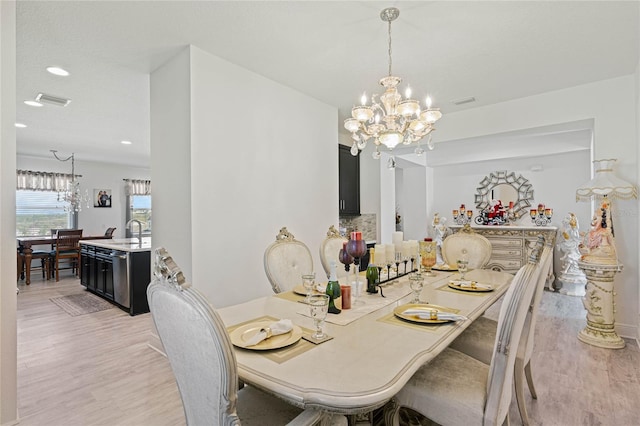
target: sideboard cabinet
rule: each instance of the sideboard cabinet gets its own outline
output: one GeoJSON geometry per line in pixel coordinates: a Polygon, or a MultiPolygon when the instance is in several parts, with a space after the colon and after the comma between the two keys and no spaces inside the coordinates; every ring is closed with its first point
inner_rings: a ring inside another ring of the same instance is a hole
{"type": "MultiPolygon", "coordinates": [[[[543,235],[546,242],[555,246],[555,241],[558,227],[550,226],[471,226],[474,231],[484,236],[491,242],[492,248],[492,256],[486,268],[515,274],[527,261],[533,246],[539,235],[543,235]]],[[[547,276],[547,287],[552,290],[555,277],[553,271],[553,258],[547,276]]],[[[463,227],[458,225],[449,226],[454,234],[463,227]]]]}

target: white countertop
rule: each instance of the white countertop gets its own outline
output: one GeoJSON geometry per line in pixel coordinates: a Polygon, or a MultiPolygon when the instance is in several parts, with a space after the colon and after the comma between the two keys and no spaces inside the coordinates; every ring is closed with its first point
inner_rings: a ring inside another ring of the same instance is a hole
{"type": "Polygon", "coordinates": [[[142,237],[142,244],[140,245],[137,238],[119,238],[99,240],[80,240],[80,244],[116,250],[128,252],[138,252],[151,251],[151,237],[142,237]]]}

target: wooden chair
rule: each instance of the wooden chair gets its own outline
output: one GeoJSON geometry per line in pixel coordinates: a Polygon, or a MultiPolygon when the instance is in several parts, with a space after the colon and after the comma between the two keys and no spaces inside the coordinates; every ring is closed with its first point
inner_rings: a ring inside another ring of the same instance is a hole
{"type": "Polygon", "coordinates": [[[106,230],[104,235],[107,237],[112,237],[114,232],[117,228],[115,227],[110,227],[106,230]]]}
{"type": "Polygon", "coordinates": [[[485,267],[491,258],[492,248],[490,241],[485,237],[477,233],[467,224],[460,231],[455,234],[447,236],[442,243],[442,256],[447,265],[455,266],[458,259],[460,259],[463,255],[467,257],[469,269],[481,269],[485,267]]]}
{"type": "Polygon", "coordinates": [[[71,230],[58,230],[56,235],[55,248],[50,255],[50,261],[55,269],[56,282],[60,281],[59,280],[60,262],[68,259],[71,263],[71,267],[76,276],[78,273],[78,266],[80,263],[80,249],[79,240],[81,239],[83,231],[82,229],[73,229],[71,230]]]}
{"type": "MultiPolygon", "coordinates": [[[[40,266],[42,273],[43,279],[50,279],[51,275],[50,270],[50,261],[49,263],[50,252],[45,250],[32,250],[32,259],[40,259],[40,266]]],[[[17,256],[17,279],[24,279],[25,273],[25,269],[24,252],[23,254],[18,247],[17,256]]],[[[38,265],[32,261],[31,266],[31,270],[38,265]]]]}
{"type": "MultiPolygon", "coordinates": [[[[331,224],[325,238],[322,242],[319,251],[320,259],[328,279],[330,272],[330,265],[331,261],[335,261],[338,266],[340,265],[339,256],[340,249],[343,249],[343,243],[347,243],[348,239],[340,235],[337,229],[331,224]]],[[[338,268],[338,276],[345,275],[344,268],[338,268]]]]}
{"type": "Polygon", "coordinates": [[[387,424],[398,425],[400,408],[407,407],[442,425],[500,425],[507,422],[513,387],[514,368],[518,346],[521,338],[527,312],[531,303],[541,269],[539,262],[541,246],[534,251],[527,264],[518,271],[504,297],[500,312],[490,366],[454,349],[448,348],[429,363],[421,367],[394,398],[385,411],[387,424]]]}
{"type": "Polygon", "coordinates": [[[275,293],[280,293],[286,291],[292,290],[296,285],[301,284],[301,275],[313,271],[313,261],[310,250],[305,244],[295,239],[294,235],[289,232],[284,226],[276,237],[276,241],[267,247],[264,256],[264,266],[267,277],[275,293]]]}
{"type": "Polygon", "coordinates": [[[204,296],[186,282],[180,269],[163,247],[155,250],[154,278],[146,291],[153,320],[175,376],[182,401],[187,425],[238,425],[242,423],[282,425],[286,424],[305,425],[316,424],[326,418],[322,412],[310,409],[304,411],[248,385],[238,391],[239,383],[235,354],[225,324],[204,296]]]}
{"type": "MultiPolygon", "coordinates": [[[[515,392],[520,414],[524,425],[529,425],[529,420],[524,399],[524,383],[526,379],[532,397],[537,400],[531,369],[531,359],[534,343],[535,326],[537,319],[538,311],[549,269],[553,258],[552,254],[554,247],[548,242],[543,249],[540,262],[541,266],[541,272],[538,278],[533,299],[525,321],[523,333],[517,353],[514,372],[515,392]]],[[[492,350],[498,325],[496,321],[486,317],[479,317],[449,346],[487,364],[491,362],[492,350]]]]}

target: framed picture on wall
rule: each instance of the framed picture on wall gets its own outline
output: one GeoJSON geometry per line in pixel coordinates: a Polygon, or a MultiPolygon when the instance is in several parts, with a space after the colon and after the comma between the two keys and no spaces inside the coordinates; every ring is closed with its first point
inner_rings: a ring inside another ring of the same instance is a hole
{"type": "Polygon", "coordinates": [[[111,190],[106,189],[94,189],[94,207],[101,208],[109,207],[108,208],[112,207],[112,195],[111,190]]]}

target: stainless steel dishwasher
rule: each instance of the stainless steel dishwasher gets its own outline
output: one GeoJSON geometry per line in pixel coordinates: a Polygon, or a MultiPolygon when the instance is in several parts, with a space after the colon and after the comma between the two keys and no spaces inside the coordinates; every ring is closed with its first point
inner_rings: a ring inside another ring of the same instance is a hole
{"type": "Polygon", "coordinates": [[[129,257],[127,252],[119,251],[113,251],[110,256],[113,260],[113,274],[114,296],[114,301],[125,308],[130,308],[130,286],[128,269],[129,271],[129,257]]]}

